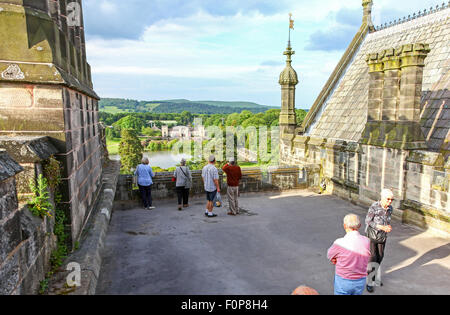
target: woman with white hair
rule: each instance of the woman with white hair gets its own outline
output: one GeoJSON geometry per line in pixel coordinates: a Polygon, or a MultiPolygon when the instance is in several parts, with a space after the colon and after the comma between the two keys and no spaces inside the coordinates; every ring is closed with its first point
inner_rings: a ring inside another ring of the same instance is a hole
{"type": "Polygon", "coordinates": [[[140,192],[142,199],[144,208],[149,210],[156,209],[152,205],[151,186],[153,183],[152,178],[155,176],[149,164],[149,161],[147,157],[144,157],[141,162],[137,167],[134,175],[137,176],[137,181],[140,192]]]}
{"type": "Polygon", "coordinates": [[[369,275],[371,274],[374,276],[368,277],[367,290],[369,292],[374,292],[374,285],[381,286],[383,285],[380,278],[381,271],[379,267],[384,257],[384,253],[387,236],[392,230],[390,223],[393,210],[392,205],[394,198],[393,192],[388,189],[383,189],[381,193],[381,200],[374,203],[369,209],[365,220],[366,226],[366,231],[367,235],[370,240],[371,256],[369,267],[369,275]]]}
{"type": "Polygon", "coordinates": [[[188,207],[189,205],[188,198],[189,200],[189,192],[192,185],[192,176],[188,166],[186,166],[186,160],[183,158],[180,163],[180,167],[179,165],[174,172],[173,176],[176,180],[176,188],[178,200],[178,210],[181,211],[182,207],[188,207]]]}

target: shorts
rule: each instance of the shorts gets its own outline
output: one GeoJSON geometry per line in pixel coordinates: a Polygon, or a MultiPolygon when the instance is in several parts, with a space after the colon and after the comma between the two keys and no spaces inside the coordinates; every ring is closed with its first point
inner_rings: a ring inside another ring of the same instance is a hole
{"type": "Polygon", "coordinates": [[[216,196],[217,192],[217,190],[210,192],[206,191],[207,199],[209,201],[213,202],[216,196]]]}

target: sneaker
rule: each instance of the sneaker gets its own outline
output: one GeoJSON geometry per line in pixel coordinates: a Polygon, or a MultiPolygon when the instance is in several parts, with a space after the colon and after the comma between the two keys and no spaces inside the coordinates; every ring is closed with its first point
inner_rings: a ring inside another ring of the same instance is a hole
{"type": "Polygon", "coordinates": [[[149,206],[147,209],[152,210],[156,208],[153,206],[149,206]]]}
{"type": "Polygon", "coordinates": [[[366,285],[366,288],[369,293],[373,293],[374,291],[374,287],[372,286],[366,285]]]}
{"type": "Polygon", "coordinates": [[[217,217],[217,214],[208,215],[210,214],[206,215],[209,217],[217,217]]]}
{"type": "Polygon", "coordinates": [[[182,207],[180,206],[178,206],[178,210],[181,211],[182,211],[182,207]]]}

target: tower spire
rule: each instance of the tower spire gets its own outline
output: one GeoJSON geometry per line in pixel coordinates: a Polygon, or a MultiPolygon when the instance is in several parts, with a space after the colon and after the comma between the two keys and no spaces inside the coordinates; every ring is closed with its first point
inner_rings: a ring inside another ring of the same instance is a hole
{"type": "Polygon", "coordinates": [[[289,17],[290,24],[289,25],[289,37],[287,49],[284,53],[287,57],[286,62],[286,66],[280,75],[279,79],[279,83],[281,86],[281,99],[282,97],[281,109],[279,125],[280,125],[280,132],[283,133],[287,132],[292,134],[295,132],[296,124],[295,101],[295,87],[298,83],[298,77],[296,71],[292,67],[292,55],[296,53],[293,51],[291,45],[290,30],[293,29],[293,25],[294,21],[291,19],[292,15],[290,12],[289,17]]]}

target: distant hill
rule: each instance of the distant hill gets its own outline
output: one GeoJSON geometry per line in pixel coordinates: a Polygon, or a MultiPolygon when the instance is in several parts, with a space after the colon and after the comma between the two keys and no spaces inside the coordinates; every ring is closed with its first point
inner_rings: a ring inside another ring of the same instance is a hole
{"type": "Polygon", "coordinates": [[[99,110],[105,112],[114,113],[124,112],[137,113],[142,112],[165,113],[180,113],[184,111],[188,111],[194,114],[229,114],[242,111],[243,110],[248,110],[254,113],[264,112],[272,108],[277,108],[250,102],[241,102],[237,101],[233,102],[215,101],[191,101],[184,99],[149,101],[140,101],[128,99],[110,98],[104,98],[99,101],[99,110]]]}

